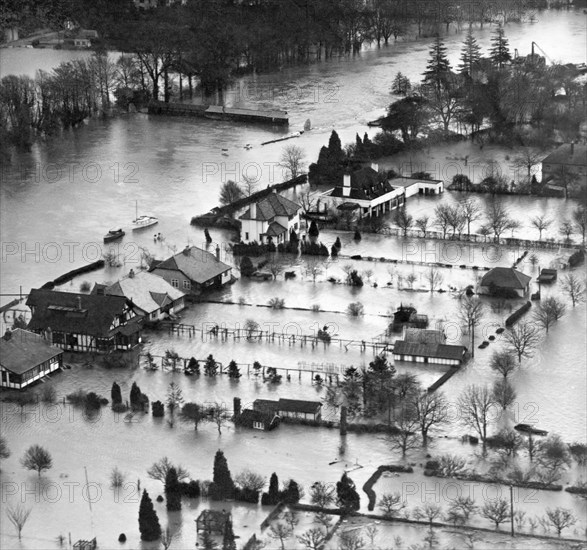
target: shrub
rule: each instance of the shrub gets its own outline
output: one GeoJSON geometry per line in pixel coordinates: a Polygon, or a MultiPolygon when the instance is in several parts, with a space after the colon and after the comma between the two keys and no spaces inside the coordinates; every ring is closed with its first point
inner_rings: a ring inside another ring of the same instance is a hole
{"type": "Polygon", "coordinates": [[[40,401],[46,403],[53,403],[56,401],[57,395],[55,388],[51,385],[44,385],[41,389],[38,396],[40,401]]]}
{"type": "Polygon", "coordinates": [[[255,269],[251,260],[249,256],[244,256],[241,261],[240,264],[240,271],[242,276],[245,277],[249,277],[254,273],[255,269]]]}
{"type": "Polygon", "coordinates": [[[362,287],[363,285],[363,280],[356,270],[353,270],[349,273],[348,278],[348,284],[352,286],[362,287]]]}
{"type": "Polygon", "coordinates": [[[190,482],[180,482],[179,485],[182,496],[189,498],[199,498],[201,494],[201,490],[199,481],[193,480],[188,481],[190,482]]]}
{"type": "Polygon", "coordinates": [[[91,289],[91,285],[89,281],[83,281],[80,285],[80,292],[89,292],[91,289]]]}
{"type": "Polygon", "coordinates": [[[164,415],[164,404],[160,401],[156,401],[151,404],[152,410],[152,416],[155,417],[163,417],[164,415]]]}
{"type": "Polygon", "coordinates": [[[364,315],[364,306],[359,302],[352,302],[354,303],[350,303],[347,307],[347,314],[350,316],[354,317],[358,317],[364,315]]]}
{"type": "Polygon", "coordinates": [[[276,297],[269,299],[268,305],[273,309],[283,309],[285,306],[285,300],[277,297],[276,297]]]}
{"type": "Polygon", "coordinates": [[[360,241],[362,239],[361,234],[357,228],[354,233],[354,237],[353,237],[355,241],[360,241]]]}
{"type": "Polygon", "coordinates": [[[320,304],[314,304],[311,306],[311,310],[316,313],[321,311],[321,309],[320,304]]]}

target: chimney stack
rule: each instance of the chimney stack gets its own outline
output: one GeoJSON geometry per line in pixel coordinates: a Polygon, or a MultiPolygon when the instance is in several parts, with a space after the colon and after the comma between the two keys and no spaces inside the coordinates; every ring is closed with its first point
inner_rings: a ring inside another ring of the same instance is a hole
{"type": "Polygon", "coordinates": [[[182,251],[185,256],[189,256],[190,254],[190,249],[189,245],[185,245],[187,246],[182,251]]]}
{"type": "Polygon", "coordinates": [[[349,173],[345,173],[343,177],[343,196],[348,197],[350,196],[351,186],[351,176],[349,173]]]}
{"type": "Polygon", "coordinates": [[[9,329],[11,328],[7,328],[5,333],[3,337],[5,341],[10,341],[12,337],[12,331],[9,329]]]}
{"type": "Polygon", "coordinates": [[[256,206],[257,208],[256,202],[253,202],[250,207],[250,215],[251,219],[256,219],[256,206]]]}
{"type": "Polygon", "coordinates": [[[131,268],[128,275],[129,278],[134,278],[135,274],[134,269],[131,268]]]}

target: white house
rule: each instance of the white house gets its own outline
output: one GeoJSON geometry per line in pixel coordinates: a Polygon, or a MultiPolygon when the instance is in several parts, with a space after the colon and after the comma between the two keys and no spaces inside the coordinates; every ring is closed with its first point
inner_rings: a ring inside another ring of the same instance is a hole
{"type": "Polygon", "coordinates": [[[340,210],[358,211],[358,218],[378,216],[391,211],[404,204],[407,198],[416,194],[441,194],[444,189],[442,180],[425,180],[400,177],[389,179],[384,174],[379,172],[377,164],[372,164],[349,173],[344,174],[342,184],[321,194],[321,200],[327,204],[340,210]]]}
{"type": "Polygon", "coordinates": [[[185,308],[185,293],[173,286],[161,277],[148,272],[140,272],[136,273],[131,269],[128,276],[107,287],[95,286],[93,292],[97,294],[124,296],[133,302],[136,311],[150,321],[157,321],[177,313],[185,308]]]}
{"type": "Polygon", "coordinates": [[[276,244],[283,243],[289,240],[290,231],[299,229],[299,211],[301,207],[296,203],[274,192],[258,202],[251,204],[248,210],[240,217],[241,223],[241,238],[243,242],[254,242],[263,243],[270,239],[276,244]]]}

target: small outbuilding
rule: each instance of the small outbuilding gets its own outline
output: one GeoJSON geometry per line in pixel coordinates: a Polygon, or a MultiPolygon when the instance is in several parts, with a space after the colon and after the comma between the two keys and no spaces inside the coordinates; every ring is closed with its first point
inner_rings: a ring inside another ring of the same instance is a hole
{"type": "Polygon", "coordinates": [[[63,367],[63,351],[53,346],[41,336],[32,332],[22,329],[9,330],[0,340],[0,374],[1,388],[23,389],[63,367]]]}
{"type": "Polygon", "coordinates": [[[395,361],[407,361],[423,363],[433,363],[454,366],[460,366],[465,357],[466,349],[464,346],[435,343],[423,343],[411,342],[403,340],[398,340],[394,343],[393,356],[395,361]]]}
{"type": "Polygon", "coordinates": [[[208,509],[201,512],[200,516],[195,520],[197,525],[197,531],[207,531],[210,533],[216,533],[223,534],[227,523],[232,521],[230,513],[225,511],[213,510],[208,509]]]}
{"type": "Polygon", "coordinates": [[[538,283],[543,284],[550,284],[554,283],[557,279],[557,269],[542,269],[537,279],[538,283]]]}
{"type": "Polygon", "coordinates": [[[484,294],[506,298],[524,297],[528,294],[530,286],[531,277],[513,268],[497,267],[488,271],[483,277],[480,283],[478,291],[479,294],[484,294]]]}
{"type": "Polygon", "coordinates": [[[279,416],[275,413],[268,413],[251,409],[245,409],[236,420],[237,425],[247,428],[265,431],[270,431],[279,426],[279,416]]]}
{"type": "Polygon", "coordinates": [[[293,418],[300,418],[308,420],[321,420],[322,403],[317,401],[313,401],[290,399],[281,399],[278,401],[258,399],[253,402],[253,409],[269,415],[275,414],[282,419],[286,417],[293,418]]]}

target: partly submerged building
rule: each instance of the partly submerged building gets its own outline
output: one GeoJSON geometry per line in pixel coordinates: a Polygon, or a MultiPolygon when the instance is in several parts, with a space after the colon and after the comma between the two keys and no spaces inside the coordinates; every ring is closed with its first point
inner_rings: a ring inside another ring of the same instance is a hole
{"type": "Polygon", "coordinates": [[[404,328],[403,339],[395,341],[393,349],[394,361],[408,361],[424,363],[433,363],[454,366],[459,366],[464,359],[466,351],[466,347],[459,345],[450,345],[445,343],[446,338],[443,332],[438,330],[434,330],[411,328],[404,328]]]}
{"type": "Polygon", "coordinates": [[[280,419],[276,412],[264,412],[259,410],[249,409],[245,409],[238,417],[235,422],[238,425],[243,427],[265,431],[269,431],[274,429],[279,426],[280,419]]]}
{"type": "Polygon", "coordinates": [[[481,280],[478,290],[478,294],[485,294],[495,296],[501,296],[505,298],[512,297],[524,297],[529,293],[531,277],[513,268],[497,267],[488,271],[481,280]]]}
{"type": "Polygon", "coordinates": [[[22,389],[40,380],[63,366],[63,351],[53,346],[38,334],[22,329],[16,329],[12,331],[8,330],[0,340],[0,386],[4,388],[22,389]]]}
{"type": "Polygon", "coordinates": [[[317,421],[321,419],[322,403],[317,401],[313,401],[290,399],[280,399],[277,401],[270,400],[258,399],[253,402],[253,410],[261,412],[270,415],[276,414],[281,418],[298,418],[308,420],[313,420],[317,421]]]}

